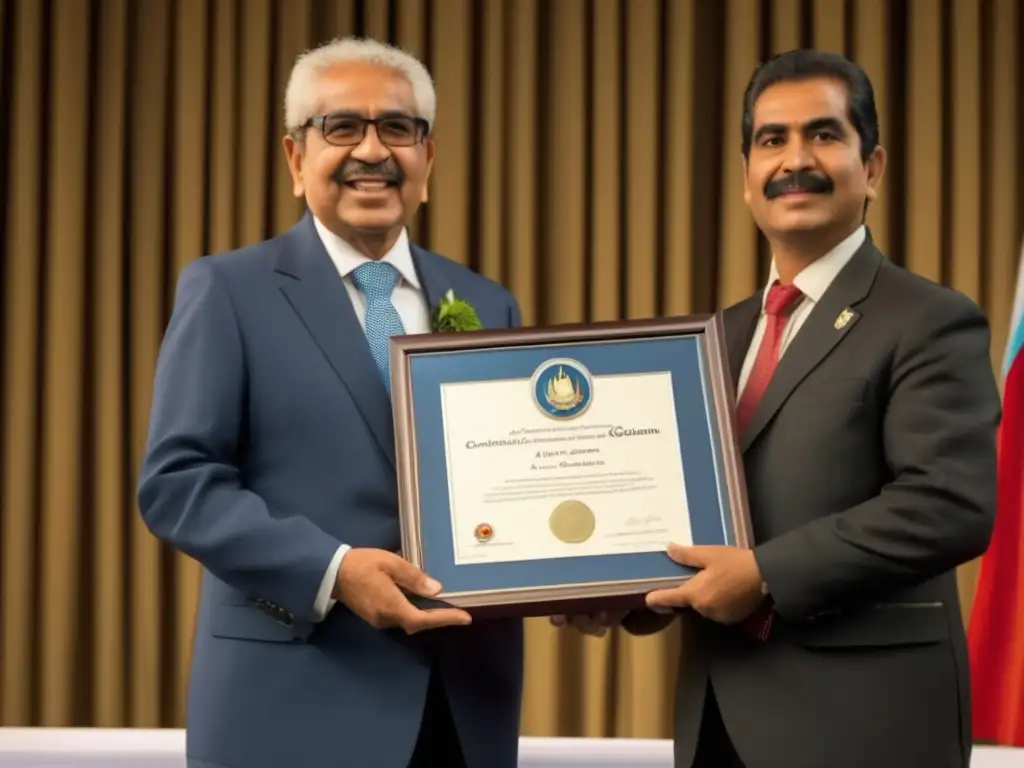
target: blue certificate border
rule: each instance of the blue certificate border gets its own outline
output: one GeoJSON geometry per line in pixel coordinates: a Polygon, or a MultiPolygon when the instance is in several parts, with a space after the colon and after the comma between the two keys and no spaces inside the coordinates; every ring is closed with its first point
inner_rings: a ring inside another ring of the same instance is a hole
{"type": "Polygon", "coordinates": [[[411,408],[415,422],[421,567],[444,584],[444,593],[521,589],[685,577],[694,571],[671,561],[664,553],[604,555],[502,563],[455,564],[449,498],[441,397],[442,384],[522,379],[526,388],[536,367],[554,358],[569,358],[580,361],[596,379],[604,375],[671,372],[694,544],[734,544],[733,515],[717,428],[719,414],[711,389],[704,333],[691,333],[656,338],[589,341],[485,349],[412,352],[408,356],[411,408]]]}

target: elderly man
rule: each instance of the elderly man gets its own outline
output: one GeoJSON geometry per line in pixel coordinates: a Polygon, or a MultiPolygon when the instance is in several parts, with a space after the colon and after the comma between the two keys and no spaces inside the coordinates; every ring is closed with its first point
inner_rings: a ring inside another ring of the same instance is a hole
{"type": "Polygon", "coordinates": [[[432,79],[421,63],[404,52],[373,41],[342,39],[301,56],[294,67],[286,93],[284,146],[296,196],[304,197],[309,211],[296,226],[270,241],[194,261],[180,275],[174,310],[159,358],[149,436],[138,493],[143,518],[156,536],[202,563],[204,574],[191,672],[188,720],[188,765],[233,768],[421,766],[512,768],[516,765],[522,680],[522,626],[516,621],[471,622],[469,615],[454,609],[419,610],[402,591],[429,597],[441,587],[400,557],[394,439],[389,395],[388,338],[393,334],[430,332],[433,307],[449,289],[475,307],[484,327],[499,329],[520,324],[517,303],[503,288],[451,261],[410,244],[405,227],[426,197],[436,147],[429,137],[436,105],[432,79]]]}

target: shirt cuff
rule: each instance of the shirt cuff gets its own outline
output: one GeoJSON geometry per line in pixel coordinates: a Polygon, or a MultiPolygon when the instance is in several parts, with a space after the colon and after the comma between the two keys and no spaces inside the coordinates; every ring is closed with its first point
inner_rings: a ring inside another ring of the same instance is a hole
{"type": "Polygon", "coordinates": [[[313,609],[317,621],[322,621],[338,601],[331,597],[340,567],[345,555],[351,547],[343,543],[337,550],[326,571],[316,597],[313,609]]]}

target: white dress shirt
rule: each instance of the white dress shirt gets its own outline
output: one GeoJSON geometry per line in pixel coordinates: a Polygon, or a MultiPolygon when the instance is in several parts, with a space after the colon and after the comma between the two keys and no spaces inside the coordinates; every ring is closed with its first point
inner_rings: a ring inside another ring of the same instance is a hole
{"type": "MultiPolygon", "coordinates": [[[[396,242],[382,260],[393,265],[400,276],[392,297],[392,302],[402,321],[406,334],[426,333],[430,331],[430,310],[428,301],[422,289],[414,265],[407,233],[404,228],[396,242]]],[[[327,252],[337,269],[350,298],[360,323],[365,329],[365,298],[352,279],[351,274],[358,266],[370,260],[356,250],[343,239],[327,229],[317,218],[313,217],[314,225],[327,252]]],[[[331,596],[341,562],[350,547],[344,544],[337,551],[326,572],[315,600],[314,613],[321,621],[337,603],[331,596]]]]}
{"type": "MultiPolygon", "coordinates": [[[[783,330],[780,346],[780,359],[806,320],[815,305],[821,298],[834,280],[861,246],[866,238],[866,231],[862,225],[823,257],[811,263],[796,276],[793,282],[804,295],[788,318],[783,330]]],[[[766,329],[767,319],[764,306],[768,291],[778,277],[777,267],[773,258],[769,278],[762,297],[762,311],[741,370],[737,391],[737,399],[741,396],[747,383],[766,329]]]]}

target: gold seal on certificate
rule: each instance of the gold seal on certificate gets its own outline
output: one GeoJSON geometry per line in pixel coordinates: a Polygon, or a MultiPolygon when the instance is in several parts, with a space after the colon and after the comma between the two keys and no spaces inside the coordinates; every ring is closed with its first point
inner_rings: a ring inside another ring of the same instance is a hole
{"type": "Polygon", "coordinates": [[[594,514],[586,504],[575,500],[567,500],[557,505],[549,517],[549,527],[556,538],[565,543],[582,543],[589,539],[595,530],[596,522],[594,514]]]}

